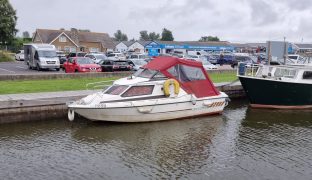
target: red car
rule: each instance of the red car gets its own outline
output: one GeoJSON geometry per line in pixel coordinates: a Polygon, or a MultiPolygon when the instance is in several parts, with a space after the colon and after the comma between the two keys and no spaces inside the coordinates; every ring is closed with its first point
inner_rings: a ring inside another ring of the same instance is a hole
{"type": "Polygon", "coordinates": [[[81,72],[101,72],[102,70],[100,65],[94,63],[90,58],[84,57],[72,57],[74,58],[69,58],[64,64],[64,69],[66,73],[81,72]]]}

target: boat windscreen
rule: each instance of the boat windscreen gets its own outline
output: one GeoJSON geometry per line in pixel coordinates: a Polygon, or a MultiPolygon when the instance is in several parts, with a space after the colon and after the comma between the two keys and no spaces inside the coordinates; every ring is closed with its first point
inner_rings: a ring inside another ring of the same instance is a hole
{"type": "Polygon", "coordinates": [[[153,70],[149,69],[140,69],[135,73],[134,74],[135,77],[149,78],[149,79],[153,77],[158,71],[153,70]]]}

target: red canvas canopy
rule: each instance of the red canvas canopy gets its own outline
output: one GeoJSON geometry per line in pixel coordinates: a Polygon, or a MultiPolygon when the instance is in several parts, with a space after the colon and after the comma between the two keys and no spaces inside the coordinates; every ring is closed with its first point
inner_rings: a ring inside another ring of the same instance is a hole
{"type": "Polygon", "coordinates": [[[199,98],[203,97],[219,95],[220,93],[215,87],[204,68],[203,67],[201,62],[199,62],[172,57],[157,57],[149,63],[144,66],[144,68],[159,71],[163,74],[169,78],[175,79],[179,82],[181,86],[187,93],[192,94],[199,98]]]}

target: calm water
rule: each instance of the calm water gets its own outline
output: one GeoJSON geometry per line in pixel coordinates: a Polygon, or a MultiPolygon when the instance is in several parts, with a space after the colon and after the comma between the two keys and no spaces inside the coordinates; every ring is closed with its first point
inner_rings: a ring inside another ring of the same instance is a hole
{"type": "Polygon", "coordinates": [[[232,102],[222,116],[188,119],[184,120],[135,124],[99,123],[94,123],[84,120],[80,120],[70,123],[65,120],[58,120],[47,122],[40,122],[0,125],[0,179],[109,179],[223,179],[239,180],[246,179],[312,179],[312,111],[280,111],[256,110],[248,108],[247,103],[232,102]]]}

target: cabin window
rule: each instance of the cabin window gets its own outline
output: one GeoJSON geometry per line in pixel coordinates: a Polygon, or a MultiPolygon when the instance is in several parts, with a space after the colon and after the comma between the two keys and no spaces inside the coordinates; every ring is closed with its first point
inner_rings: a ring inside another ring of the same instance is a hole
{"type": "Polygon", "coordinates": [[[177,65],[173,67],[172,67],[169,69],[168,70],[169,73],[177,79],[182,82],[194,81],[199,80],[206,80],[206,78],[201,68],[188,66],[184,65],[177,65]]]}
{"type": "Polygon", "coordinates": [[[312,71],[305,71],[303,74],[303,79],[312,79],[312,71]]]}
{"type": "Polygon", "coordinates": [[[126,92],[121,95],[123,97],[128,97],[137,96],[148,95],[152,94],[154,87],[154,85],[148,85],[144,86],[133,86],[129,88],[126,92]]]}
{"type": "Polygon", "coordinates": [[[291,78],[295,78],[297,73],[297,71],[293,69],[283,69],[280,68],[276,69],[276,70],[274,74],[274,77],[282,77],[291,78]]]}
{"type": "Polygon", "coordinates": [[[106,89],[105,94],[116,95],[118,95],[125,91],[128,87],[129,86],[123,85],[115,85],[111,86],[107,91],[106,89]]]}

